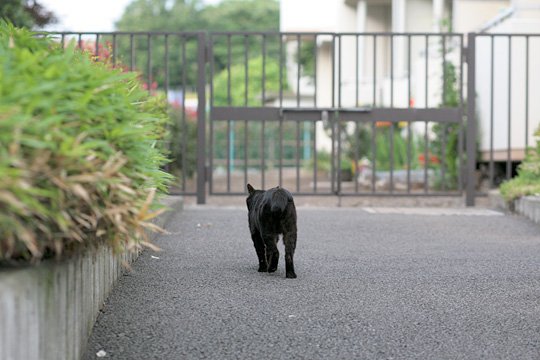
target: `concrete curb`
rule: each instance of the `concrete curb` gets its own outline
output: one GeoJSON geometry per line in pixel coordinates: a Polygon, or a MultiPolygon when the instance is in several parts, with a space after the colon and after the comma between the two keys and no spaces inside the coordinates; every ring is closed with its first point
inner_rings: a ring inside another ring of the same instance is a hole
{"type": "Polygon", "coordinates": [[[516,212],[525,216],[535,222],[540,224],[540,196],[528,196],[520,198],[514,201],[514,207],[516,212]]]}
{"type": "Polygon", "coordinates": [[[498,190],[494,190],[489,192],[488,196],[491,207],[501,209],[505,211],[509,211],[517,213],[528,218],[536,223],[540,223],[540,196],[525,196],[513,201],[511,204],[507,203],[500,194],[498,190]]]}
{"type": "MultiPolygon", "coordinates": [[[[79,359],[84,353],[87,341],[99,311],[118,278],[124,271],[123,262],[131,263],[139,255],[125,253],[118,257],[113,255],[110,248],[104,246],[77,257],[59,262],[45,261],[38,265],[15,269],[0,270],[0,360],[49,360],[79,359]]],[[[163,227],[176,211],[183,209],[183,199],[179,197],[167,197],[162,202],[173,210],[157,218],[155,223],[163,227]]],[[[151,234],[153,240],[158,234],[151,234]]]]}

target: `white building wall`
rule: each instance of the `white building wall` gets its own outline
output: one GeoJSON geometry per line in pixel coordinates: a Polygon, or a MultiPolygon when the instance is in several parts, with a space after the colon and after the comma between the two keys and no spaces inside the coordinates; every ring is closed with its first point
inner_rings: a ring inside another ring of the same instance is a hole
{"type": "MultiPolygon", "coordinates": [[[[536,99],[540,98],[540,69],[537,65],[540,61],[540,36],[529,37],[528,114],[528,133],[525,137],[527,115],[526,98],[527,79],[526,68],[526,41],[524,37],[513,37],[510,51],[509,42],[507,37],[496,37],[494,41],[494,48],[493,83],[491,79],[491,38],[487,37],[477,38],[476,96],[481,142],[480,148],[484,160],[489,160],[490,137],[493,120],[493,143],[495,160],[507,160],[509,118],[511,123],[510,138],[511,156],[513,160],[522,160],[526,144],[533,147],[536,142],[534,131],[540,127],[540,103],[536,99]],[[511,80],[509,80],[509,58],[510,52],[512,61],[511,80]],[[493,85],[493,107],[491,103],[491,95],[493,85]]],[[[540,34],[540,2],[536,2],[537,7],[531,7],[529,2],[516,1],[513,15],[504,21],[490,29],[489,33],[533,33],[540,34]]]]}
{"type": "Polygon", "coordinates": [[[465,33],[478,30],[481,26],[495,17],[510,6],[510,0],[454,0],[453,19],[453,32],[465,33]]]}

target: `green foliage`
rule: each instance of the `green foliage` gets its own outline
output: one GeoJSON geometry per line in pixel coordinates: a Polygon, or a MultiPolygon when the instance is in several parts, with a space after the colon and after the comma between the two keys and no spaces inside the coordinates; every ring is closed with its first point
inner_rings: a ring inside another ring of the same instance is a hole
{"type": "Polygon", "coordinates": [[[0,18],[9,21],[19,27],[26,27],[31,28],[35,26],[40,27],[56,21],[55,17],[51,12],[46,10],[43,6],[36,1],[22,0],[2,0],[0,3],[0,18]]]}
{"type": "Polygon", "coordinates": [[[194,175],[196,169],[197,155],[197,119],[188,115],[183,113],[181,108],[174,108],[169,110],[169,115],[171,119],[169,133],[169,145],[168,149],[172,158],[168,168],[169,172],[179,179],[183,179],[184,176],[188,178],[194,175]]]}
{"type": "MultiPolygon", "coordinates": [[[[525,160],[520,165],[518,168],[518,175],[514,178],[501,184],[500,191],[503,196],[507,201],[511,201],[520,197],[530,195],[540,195],[540,140],[538,140],[535,149],[530,149],[525,160]]],[[[540,138],[540,127],[534,135],[540,138]]]]}
{"type": "Polygon", "coordinates": [[[202,28],[198,28],[210,31],[279,31],[279,3],[274,0],[225,0],[214,6],[205,7],[201,9],[202,28]]]}
{"type": "MultiPolygon", "coordinates": [[[[206,6],[199,0],[135,0],[126,9],[120,20],[115,24],[118,31],[166,31],[177,32],[200,31],[279,31],[279,2],[272,0],[226,0],[212,6],[206,6]]],[[[186,40],[185,64],[181,59],[181,51],[170,51],[169,60],[171,64],[180,64],[169,69],[170,87],[179,86],[184,73],[188,87],[196,87],[197,61],[197,44],[194,38],[186,40]]],[[[163,38],[154,38],[151,49],[153,59],[151,72],[152,78],[160,84],[164,84],[164,64],[157,59],[163,59],[165,52],[165,42],[163,38]]],[[[146,36],[135,36],[136,44],[134,54],[137,61],[136,66],[146,79],[148,75],[147,63],[148,49],[146,36]]],[[[220,37],[219,41],[213,45],[213,54],[214,72],[218,73],[227,67],[228,51],[224,37],[220,37]]],[[[246,40],[243,36],[233,36],[231,42],[231,58],[233,63],[237,63],[243,56],[245,50],[246,40]]],[[[250,57],[260,56],[261,37],[251,36],[246,39],[250,57]]],[[[267,47],[267,54],[275,54],[279,46],[277,37],[273,41],[269,41],[267,47]]],[[[130,49],[128,42],[124,42],[119,45],[119,53],[130,54],[130,49]]],[[[170,37],[169,47],[180,45],[175,37],[170,37]]]]}
{"type": "Polygon", "coordinates": [[[154,30],[165,31],[277,31],[279,27],[279,2],[272,0],[225,0],[215,5],[205,7],[201,0],[135,0],[126,7],[123,15],[116,24],[117,30],[128,31],[150,31],[154,30]]]}
{"type": "MultiPolygon", "coordinates": [[[[387,171],[391,169],[406,169],[408,164],[408,160],[407,156],[408,152],[407,133],[407,128],[405,127],[401,129],[393,124],[389,126],[377,129],[375,141],[376,145],[376,169],[378,170],[387,171]],[[393,155],[391,151],[391,141],[393,141],[393,155]],[[393,135],[390,126],[394,126],[393,135]],[[393,161],[391,165],[391,160],[393,161]]],[[[411,141],[411,168],[415,168],[418,166],[417,155],[417,145],[414,137],[411,141]]]]}
{"type": "MultiPolygon", "coordinates": [[[[438,154],[442,157],[444,148],[444,156],[441,160],[445,168],[445,178],[440,177],[437,181],[436,187],[440,187],[444,184],[447,189],[454,189],[458,187],[459,169],[459,138],[460,124],[448,124],[436,123],[432,129],[436,138],[432,141],[431,146],[433,153],[438,154]]],[[[442,75],[446,78],[444,85],[444,95],[442,107],[451,108],[455,108],[459,106],[459,85],[457,77],[455,65],[451,63],[447,62],[442,75]]]]}
{"type": "Polygon", "coordinates": [[[167,161],[162,152],[163,127],[167,117],[160,99],[150,97],[141,87],[135,73],[122,73],[92,59],[72,46],[64,50],[46,38],[39,38],[29,31],[17,29],[0,21],[0,261],[12,259],[39,259],[45,256],[57,255],[101,241],[107,241],[115,250],[128,249],[134,250],[146,244],[145,228],[156,228],[147,221],[157,214],[150,211],[154,190],[165,191],[170,176],[159,169],[167,161]]]}
{"type": "MultiPolygon", "coordinates": [[[[246,69],[245,64],[236,64],[230,67],[230,104],[233,106],[262,106],[263,77],[263,58],[259,56],[248,60],[248,65],[247,70],[248,74],[247,95],[246,92],[246,69]]],[[[222,70],[214,79],[214,104],[217,106],[223,106],[229,104],[228,84],[229,78],[229,74],[227,70],[222,70]]],[[[276,94],[279,90],[280,71],[278,62],[268,58],[265,65],[265,84],[264,88],[267,94],[271,93],[276,94]]],[[[286,77],[284,72],[282,74],[285,89],[286,86],[286,77]]]]}

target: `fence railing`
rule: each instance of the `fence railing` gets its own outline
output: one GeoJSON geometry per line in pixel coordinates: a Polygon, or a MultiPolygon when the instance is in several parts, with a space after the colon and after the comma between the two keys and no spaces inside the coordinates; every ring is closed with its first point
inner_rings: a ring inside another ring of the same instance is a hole
{"type": "Polygon", "coordinates": [[[299,194],[419,196],[460,195],[466,189],[467,204],[473,204],[475,196],[515,175],[517,166],[534,142],[534,131],[540,124],[540,102],[533,101],[540,93],[540,70],[532,65],[540,61],[540,34],[478,34],[428,33],[301,33],[239,32],[232,33],[118,32],[107,33],[63,32],[48,34],[66,46],[76,46],[115,67],[138,72],[147,91],[165,95],[171,106],[170,148],[172,161],[167,169],[178,178],[171,192],[197,196],[200,203],[204,203],[207,190],[212,194],[244,194],[246,182],[256,183],[263,188],[280,184],[299,194]]]}

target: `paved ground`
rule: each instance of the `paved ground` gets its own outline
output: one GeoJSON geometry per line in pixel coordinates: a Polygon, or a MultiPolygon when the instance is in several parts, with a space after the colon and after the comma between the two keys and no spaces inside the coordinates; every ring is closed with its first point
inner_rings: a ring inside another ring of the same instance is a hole
{"type": "Polygon", "coordinates": [[[95,359],[97,351],[104,350],[107,358],[126,359],[496,359],[539,359],[540,353],[540,227],[522,218],[483,211],[436,209],[431,210],[384,208],[299,208],[299,241],[295,260],[298,279],[285,279],[282,243],[280,265],[276,274],[258,273],[256,256],[247,229],[247,212],[242,208],[188,207],[167,225],[171,234],[159,238],[162,253],[144,252],[133,267],[133,272],[122,278],[110,297],[95,326],[85,359],[95,359]]]}

